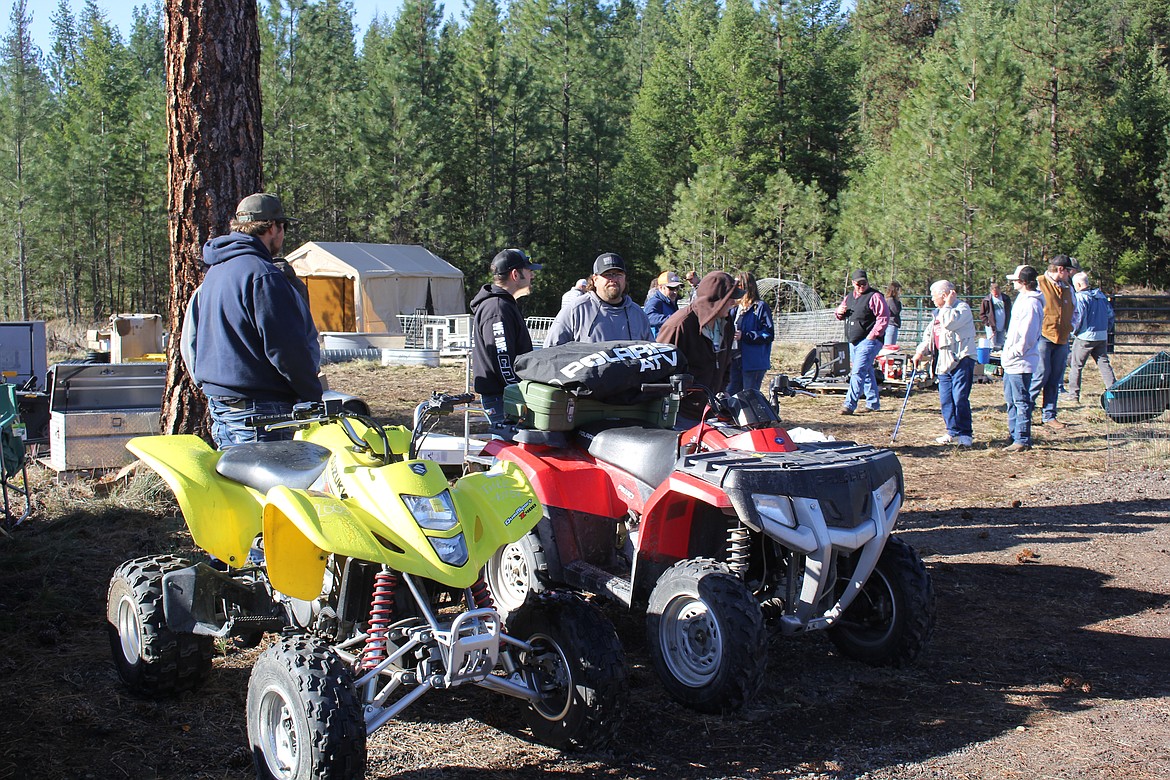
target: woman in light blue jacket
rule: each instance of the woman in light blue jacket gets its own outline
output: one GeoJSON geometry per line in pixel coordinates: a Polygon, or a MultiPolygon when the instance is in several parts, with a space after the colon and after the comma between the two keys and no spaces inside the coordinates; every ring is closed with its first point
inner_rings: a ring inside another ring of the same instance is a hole
{"type": "Polygon", "coordinates": [[[772,316],[766,304],[760,300],[756,279],[750,272],[740,272],[736,278],[737,284],[745,293],[729,314],[735,324],[735,339],[729,381],[726,391],[730,396],[744,389],[760,389],[765,374],[771,366],[771,350],[774,339],[774,328],[772,316]]]}

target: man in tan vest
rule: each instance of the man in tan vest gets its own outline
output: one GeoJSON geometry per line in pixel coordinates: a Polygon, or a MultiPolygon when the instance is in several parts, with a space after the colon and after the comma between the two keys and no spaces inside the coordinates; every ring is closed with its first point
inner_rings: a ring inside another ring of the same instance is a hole
{"type": "Polygon", "coordinates": [[[1038,288],[1044,298],[1044,311],[1039,345],[1040,349],[1040,364],[1032,379],[1030,391],[1034,407],[1041,400],[1042,418],[1038,423],[1057,430],[1065,428],[1065,424],[1057,420],[1057,399],[1069,352],[1069,339],[1075,325],[1076,309],[1074,302],[1074,293],[1070,281],[1074,269],[1071,259],[1066,255],[1061,254],[1053,257],[1046,271],[1038,280],[1038,288]]]}

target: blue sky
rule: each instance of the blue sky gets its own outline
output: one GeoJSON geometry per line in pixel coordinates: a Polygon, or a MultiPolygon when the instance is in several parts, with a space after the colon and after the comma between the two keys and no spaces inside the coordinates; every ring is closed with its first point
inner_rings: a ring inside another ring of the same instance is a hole
{"type": "MultiPolygon", "coordinates": [[[[59,0],[29,0],[28,7],[33,18],[32,29],[35,44],[45,51],[49,49],[52,26],[51,18],[57,11],[59,0]]],[[[398,12],[402,0],[350,0],[354,10],[354,19],[358,29],[357,39],[360,43],[362,34],[376,15],[392,17],[398,12]]],[[[96,6],[106,12],[107,19],[121,32],[123,40],[127,40],[132,26],[133,16],[132,12],[135,7],[149,4],[148,0],[96,0],[96,6]]],[[[79,17],[85,6],[85,0],[67,0],[74,16],[79,17]]],[[[459,12],[463,6],[461,0],[451,0],[445,4],[449,16],[459,12]]],[[[4,3],[3,28],[7,33],[12,3],[4,3]]]]}

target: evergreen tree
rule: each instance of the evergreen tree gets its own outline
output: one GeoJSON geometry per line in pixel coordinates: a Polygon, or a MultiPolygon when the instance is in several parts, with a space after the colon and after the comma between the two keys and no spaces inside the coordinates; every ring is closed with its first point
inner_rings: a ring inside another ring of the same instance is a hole
{"type": "Polygon", "coordinates": [[[35,199],[39,189],[33,185],[44,148],[44,135],[48,127],[49,94],[47,83],[40,68],[39,51],[32,43],[27,0],[15,0],[11,10],[9,32],[3,39],[0,54],[0,195],[0,220],[7,228],[0,239],[4,258],[0,280],[0,296],[3,300],[3,313],[6,319],[31,320],[34,308],[31,295],[36,269],[29,267],[37,253],[30,239],[34,231],[38,204],[35,199]]]}
{"type": "Polygon", "coordinates": [[[1170,75],[1141,35],[1131,35],[1127,40],[1119,66],[1115,92],[1107,103],[1100,123],[1084,153],[1090,162],[1086,167],[1090,174],[1085,188],[1095,233],[1107,246],[1106,266],[1096,268],[1098,276],[1151,283],[1170,282],[1170,241],[1157,233],[1157,216],[1160,210],[1158,175],[1170,152],[1170,75]],[[1144,262],[1140,268],[1117,268],[1117,260],[1128,250],[1135,250],[1144,262]]]}
{"type": "Polygon", "coordinates": [[[875,152],[887,148],[890,135],[898,123],[900,104],[916,83],[915,74],[935,34],[957,11],[957,4],[952,0],[920,0],[916,3],[899,0],[858,0],[849,21],[855,31],[859,59],[858,78],[854,86],[859,113],[860,145],[875,152]]]}
{"type": "Polygon", "coordinates": [[[1024,94],[1029,102],[1032,132],[1045,182],[1042,203],[1044,214],[1041,230],[1040,259],[1071,250],[1089,227],[1084,193],[1079,189],[1078,148],[1092,133],[1092,127],[1102,108],[1109,54],[1102,17],[1103,5],[1089,0],[1021,0],[1015,7],[1010,36],[1024,66],[1024,94]]]}

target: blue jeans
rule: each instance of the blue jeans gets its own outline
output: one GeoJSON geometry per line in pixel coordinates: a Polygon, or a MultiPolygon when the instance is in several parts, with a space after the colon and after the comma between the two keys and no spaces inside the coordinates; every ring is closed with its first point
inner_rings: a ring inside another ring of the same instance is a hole
{"type": "Polygon", "coordinates": [[[1058,395],[1069,353],[1069,344],[1056,344],[1042,337],[1039,341],[1040,355],[1040,364],[1037,372],[1033,375],[1030,387],[1030,396],[1034,407],[1039,399],[1042,403],[1042,421],[1056,420],[1058,395]]]}
{"type": "Polygon", "coordinates": [[[239,444],[262,441],[275,441],[292,440],[294,433],[294,428],[284,428],[273,430],[261,430],[244,426],[247,418],[258,415],[290,414],[293,406],[292,402],[269,401],[208,397],[208,405],[212,423],[211,428],[212,437],[218,448],[222,449],[239,444]]]}
{"type": "Polygon", "coordinates": [[[1005,373],[1003,379],[1004,397],[1007,409],[1007,416],[1009,433],[1014,443],[1031,446],[1031,418],[1033,407],[1030,389],[1033,375],[1029,373],[1017,374],[1011,374],[1005,373]]]}
{"type": "Polygon", "coordinates": [[[965,357],[952,367],[948,373],[937,376],[942,416],[949,436],[955,437],[972,435],[972,418],[969,400],[975,362],[973,358],[965,357]]]}
{"type": "Polygon", "coordinates": [[[899,327],[889,323],[884,333],[883,340],[884,344],[890,346],[898,344],[899,327]]]}
{"type": "Polygon", "coordinates": [[[744,371],[742,357],[735,355],[732,360],[729,373],[729,381],[725,392],[730,396],[734,395],[744,389],[760,389],[766,370],[752,371],[744,371]]]}
{"type": "Polygon", "coordinates": [[[857,344],[850,346],[851,373],[849,386],[844,403],[844,407],[854,411],[864,392],[869,409],[875,411],[880,408],[879,391],[874,372],[874,360],[882,345],[881,339],[866,338],[857,344]]]}

